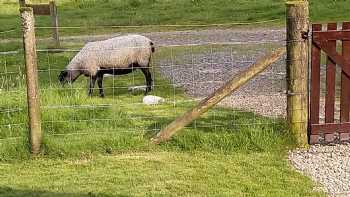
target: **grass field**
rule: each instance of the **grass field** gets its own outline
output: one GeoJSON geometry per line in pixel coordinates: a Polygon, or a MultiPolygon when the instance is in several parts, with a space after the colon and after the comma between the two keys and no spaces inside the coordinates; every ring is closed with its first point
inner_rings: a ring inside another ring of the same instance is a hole
{"type": "Polygon", "coordinates": [[[154,151],[146,153],[126,153],[110,156],[99,156],[74,160],[60,160],[42,159],[32,160],[14,164],[0,164],[1,175],[0,184],[0,196],[23,197],[31,196],[40,197],[84,197],[99,196],[103,197],[122,196],[277,196],[325,196],[312,190],[312,182],[289,168],[285,159],[277,154],[266,152],[243,153],[225,154],[198,152],[193,153],[168,151],[154,151]]]}
{"type": "MultiPolygon", "coordinates": [[[[74,26],[83,27],[73,31],[65,29],[60,29],[61,35],[97,34],[124,31],[153,31],[175,29],[179,28],[160,27],[128,28],[105,28],[101,27],[93,28],[94,26],[129,25],[160,25],[189,24],[212,24],[245,22],[246,23],[261,21],[275,20],[264,25],[269,26],[274,25],[280,26],[284,24],[285,18],[285,0],[179,0],[173,1],[151,0],[62,0],[58,1],[60,20],[60,27],[74,26]]],[[[350,6],[350,2],[346,0],[310,0],[311,17],[312,21],[338,21],[349,20],[347,8],[350,6]]],[[[15,28],[19,28],[19,22],[17,0],[0,0],[0,32],[15,28]]],[[[45,16],[36,17],[37,26],[50,26],[50,18],[45,16]]],[[[8,36],[14,37],[18,37],[21,33],[19,31],[12,33],[8,36]]],[[[41,31],[41,36],[47,36],[50,31],[41,31]]],[[[46,2],[45,0],[32,0],[31,2],[35,3],[46,2]]]]}
{"type": "MultiPolygon", "coordinates": [[[[58,71],[67,63],[74,53],[39,53],[39,83],[41,88],[43,127],[45,137],[41,158],[30,159],[26,137],[27,129],[24,123],[27,121],[22,54],[1,56],[1,65],[5,65],[6,73],[1,74],[2,87],[0,105],[1,109],[0,120],[0,195],[17,197],[32,196],[164,196],[196,196],[209,195],[230,196],[234,195],[261,196],[292,196],[296,194],[302,196],[324,196],[313,190],[314,185],[310,180],[291,169],[286,159],[286,151],[294,147],[294,141],[288,132],[284,120],[264,117],[252,113],[217,107],[192,124],[168,143],[156,146],[149,142],[149,137],[176,117],[197,103],[184,95],[183,90],[173,87],[170,82],[161,77],[157,69],[159,59],[169,58],[171,52],[178,62],[187,50],[180,48],[159,48],[155,56],[154,71],[157,86],[152,94],[166,98],[167,103],[156,106],[141,106],[142,95],[130,95],[125,88],[131,85],[139,85],[145,83],[141,71],[114,79],[109,78],[105,79],[106,98],[86,97],[86,80],[83,76],[71,87],[61,88],[57,82],[58,71]]],[[[210,49],[200,47],[192,52],[199,53],[210,49]]]]}
{"type": "MultiPolygon", "coordinates": [[[[132,95],[126,90],[129,85],[142,85],[144,81],[141,71],[114,79],[110,78],[105,79],[106,98],[88,97],[86,93],[86,78],[82,77],[71,87],[61,88],[57,82],[57,75],[75,53],[71,52],[57,53],[39,53],[39,77],[42,111],[42,125],[45,135],[43,148],[40,158],[31,158],[28,150],[26,104],[25,79],[22,53],[0,56],[0,158],[0,196],[8,197],[47,196],[59,197],[126,196],[325,196],[322,192],[314,191],[315,183],[293,170],[287,160],[287,151],[295,147],[295,141],[288,131],[285,121],[227,108],[217,107],[186,128],[171,141],[157,146],[150,143],[149,138],[177,116],[196,104],[195,100],[186,96],[181,88],[175,87],[166,79],[161,76],[157,68],[159,60],[167,58],[171,55],[181,57],[186,50],[182,48],[175,49],[161,48],[156,51],[153,74],[157,85],[152,94],[166,98],[166,103],[158,106],[145,106],[141,104],[143,94],[132,95]]],[[[94,28],[92,26],[111,25],[203,24],[260,21],[264,20],[279,19],[266,25],[282,26],[284,22],[284,0],[263,0],[259,1],[237,0],[224,1],[194,0],[161,1],[157,0],[59,0],[60,25],[64,26],[85,26],[80,29],[61,29],[61,36],[76,35],[101,34],[124,31],[157,31],[179,29],[152,27],[132,29],[116,28],[94,28]]],[[[5,40],[15,38],[13,42],[0,42],[0,51],[16,50],[21,48],[17,0],[0,0],[0,32],[15,28],[15,32],[0,34],[0,39],[5,40]]],[[[347,12],[348,1],[313,0],[311,4],[312,20],[318,21],[348,20],[347,12]]],[[[36,17],[38,27],[50,25],[48,17],[36,17]]],[[[49,31],[40,29],[37,37],[49,37],[49,31]]],[[[82,43],[75,45],[63,46],[67,48],[79,48],[82,43]]],[[[46,48],[48,43],[39,43],[39,48],[46,48]]],[[[193,52],[200,53],[205,49],[201,48],[193,52]]]]}

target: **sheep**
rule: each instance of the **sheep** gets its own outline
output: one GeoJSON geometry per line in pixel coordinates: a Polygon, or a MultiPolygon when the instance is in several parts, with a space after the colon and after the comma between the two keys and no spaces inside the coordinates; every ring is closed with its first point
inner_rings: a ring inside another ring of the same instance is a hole
{"type": "Polygon", "coordinates": [[[102,83],[104,74],[121,75],[130,73],[137,69],[141,70],[145,76],[147,88],[146,87],[145,95],[152,90],[152,77],[149,68],[151,57],[155,50],[153,42],[149,38],[139,35],[125,35],[101,41],[91,42],[88,43],[84,46],[59,75],[59,80],[63,86],[66,83],[72,83],[82,74],[90,78],[88,95],[92,96],[94,86],[96,79],[98,84],[100,97],[104,97],[104,92],[102,83]]]}

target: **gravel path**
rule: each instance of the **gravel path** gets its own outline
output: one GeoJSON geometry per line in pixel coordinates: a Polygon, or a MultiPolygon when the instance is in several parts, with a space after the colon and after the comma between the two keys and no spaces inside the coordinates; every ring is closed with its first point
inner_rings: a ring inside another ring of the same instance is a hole
{"type": "Polygon", "coordinates": [[[350,145],[336,145],[334,146],[312,146],[307,150],[297,150],[289,152],[289,159],[295,168],[304,174],[312,177],[316,182],[320,183],[331,196],[343,197],[350,196],[350,145]]]}
{"type": "MultiPolygon", "coordinates": [[[[188,49],[181,54],[168,59],[163,59],[158,62],[162,75],[167,78],[175,84],[183,87],[187,95],[197,98],[203,98],[216,90],[231,78],[246,69],[260,57],[271,51],[271,48],[281,47],[281,43],[274,43],[273,46],[265,44],[241,44],[225,46],[221,46],[217,48],[210,46],[199,52],[194,52],[188,49]]],[[[286,107],[285,86],[285,78],[286,70],[283,58],[265,71],[242,87],[237,91],[222,101],[219,105],[254,112],[261,115],[273,117],[281,117],[285,116],[286,107]]]]}
{"type": "MultiPolygon", "coordinates": [[[[223,29],[209,28],[211,29],[201,30],[173,31],[138,33],[148,37],[152,39],[158,46],[180,45],[206,44],[211,43],[236,43],[259,42],[277,42],[285,39],[285,28],[253,28],[249,29],[245,28],[229,29],[223,29]]],[[[85,43],[90,41],[94,41],[107,39],[112,37],[119,36],[127,33],[111,33],[113,34],[95,35],[73,36],[69,36],[61,37],[60,40],[63,43],[85,43]]],[[[5,44],[11,42],[20,40],[18,38],[14,38],[8,39],[4,38],[0,40],[0,44],[5,44]]],[[[51,40],[51,38],[42,38],[37,40],[41,41],[46,42],[51,40]]]]}
{"type": "MultiPolygon", "coordinates": [[[[177,31],[161,32],[139,33],[150,38],[155,42],[157,46],[182,45],[209,44],[207,43],[242,43],[244,44],[248,42],[277,42],[285,39],[285,29],[277,28],[272,28],[270,29],[264,28],[244,29],[238,28],[240,29],[215,29],[199,30],[177,31]]],[[[100,40],[106,39],[117,36],[122,35],[119,33],[114,33],[116,34],[85,36],[71,36],[61,38],[62,42],[84,42],[100,40]]]]}

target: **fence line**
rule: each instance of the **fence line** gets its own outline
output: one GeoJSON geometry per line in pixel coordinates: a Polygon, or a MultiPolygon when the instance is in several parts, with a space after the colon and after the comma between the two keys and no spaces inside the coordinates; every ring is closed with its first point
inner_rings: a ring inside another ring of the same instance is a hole
{"type": "MultiPolygon", "coordinates": [[[[68,49],[50,49],[40,48],[36,50],[40,55],[38,73],[39,71],[40,91],[42,96],[43,128],[47,129],[47,136],[94,135],[116,133],[115,129],[119,132],[133,131],[131,132],[159,131],[161,122],[175,116],[199,100],[205,95],[192,96],[192,89],[200,89],[204,87],[203,93],[212,91],[226,81],[223,76],[230,72],[236,73],[249,64],[253,63],[256,58],[271,48],[275,48],[276,43],[280,46],[284,46],[287,41],[283,39],[262,40],[238,42],[210,42],[187,44],[165,44],[155,45],[159,48],[165,48],[166,54],[158,58],[153,58],[152,73],[154,77],[154,94],[165,98],[164,105],[156,106],[145,106],[142,101],[142,96],[131,97],[125,88],[142,83],[142,78],[132,74],[120,81],[119,76],[105,81],[108,85],[104,88],[109,94],[105,101],[94,98],[84,97],[86,88],[81,79],[78,86],[67,86],[63,88],[58,86],[57,75],[72,57],[73,53],[80,51],[78,47],[68,47],[68,49]],[[258,49],[243,51],[240,47],[236,49],[232,46],[241,46],[243,45],[257,45],[258,49]],[[132,121],[129,127],[118,129],[120,121],[132,121]],[[177,47],[188,47],[184,53],[177,54],[177,47]],[[180,86],[187,91],[184,95],[177,93],[180,86]],[[201,52],[194,51],[203,46],[208,48],[201,52]],[[95,132],[75,132],[94,129],[95,132]],[[193,81],[182,79],[185,75],[193,81]],[[55,52],[72,52],[72,54],[55,52]],[[145,108],[145,111],[140,111],[139,108],[145,108]],[[216,73],[215,68],[221,71],[216,73]],[[118,91],[123,91],[120,95],[118,91]],[[102,132],[106,130],[111,132],[102,132]],[[218,46],[218,50],[214,48],[218,46]]],[[[266,115],[262,118],[260,114],[242,104],[242,108],[234,108],[230,106],[230,110],[226,116],[227,120],[220,120],[223,115],[222,111],[213,111],[208,118],[202,121],[195,121],[192,125],[185,128],[208,128],[214,130],[221,128],[232,128],[236,126],[255,127],[262,125],[278,125],[279,118],[266,115]],[[247,114],[249,121],[236,121],[247,114]],[[244,115],[236,114],[241,111],[244,115]]],[[[277,100],[281,94],[282,99],[286,97],[286,92],[278,92],[279,86],[283,86],[283,78],[286,73],[278,69],[265,71],[255,83],[256,88],[247,94],[233,95],[233,101],[237,101],[238,96],[240,101],[250,104],[254,101],[253,108],[259,108],[267,102],[271,104],[278,101],[268,100],[271,96],[277,100]],[[263,87],[271,86],[271,91],[258,91],[263,87]],[[258,94],[268,97],[259,101],[258,94]],[[260,84],[260,80],[268,81],[260,84]]],[[[0,120],[0,127],[6,128],[9,124],[8,134],[3,134],[4,139],[0,139],[0,143],[6,141],[7,136],[13,136],[23,133],[25,119],[16,117],[22,115],[26,108],[19,103],[17,108],[13,107],[15,102],[8,98],[0,108],[0,113],[5,114],[6,119],[0,120]],[[18,125],[15,129],[16,122],[22,122],[18,125]]],[[[0,58],[9,58],[9,70],[0,74],[6,80],[4,90],[1,94],[12,93],[14,97],[22,97],[18,93],[24,91],[16,89],[16,84],[10,84],[15,80],[10,77],[18,73],[11,68],[12,64],[19,64],[11,58],[16,56],[24,50],[0,52],[0,58]]],[[[87,28],[116,28],[125,26],[90,26],[86,27],[61,27],[62,29],[87,28]]],[[[245,25],[249,23],[232,23],[228,24],[212,24],[210,26],[231,25],[245,25]]],[[[187,25],[183,27],[209,27],[210,25],[187,25]]],[[[259,23],[272,22],[280,19],[261,21],[259,23]]],[[[39,27],[35,29],[48,29],[53,27],[39,27]]],[[[288,42],[298,42],[301,40],[289,40],[288,42]]],[[[7,138],[9,139],[21,139],[22,137],[7,138]]],[[[18,103],[26,99],[20,98],[18,103]]],[[[179,27],[182,25],[175,25],[171,27],[179,27]]],[[[137,26],[128,26],[133,29],[137,26]]],[[[190,42],[196,42],[195,38],[190,42]]],[[[281,67],[281,63],[275,66],[281,67]]]]}
{"type": "MultiPolygon", "coordinates": [[[[65,133],[49,133],[45,134],[45,136],[50,137],[72,136],[87,135],[92,135],[90,132],[81,132],[77,131],[79,132],[65,133]]],[[[198,124],[197,123],[196,128],[207,128],[212,129],[215,127],[216,129],[221,128],[227,128],[227,125],[223,125],[215,124],[209,123],[211,124],[198,124]]],[[[135,128],[127,131],[118,131],[118,133],[129,133],[137,131],[143,131],[141,132],[151,131],[156,132],[160,131],[160,128],[147,129],[139,128],[135,128]]],[[[26,139],[24,138],[26,137],[23,136],[19,137],[12,137],[1,139],[0,137],[0,144],[2,144],[10,141],[21,140],[26,139]]],[[[117,132],[112,129],[107,129],[111,131],[94,131],[93,135],[108,135],[114,134],[117,132]]],[[[257,122],[252,125],[251,123],[239,124],[230,124],[233,126],[254,127],[252,126],[256,125],[261,126],[268,125],[265,123],[261,123],[257,122]]],[[[192,129],[194,128],[190,126],[186,126],[185,129],[192,129]]],[[[90,119],[91,120],[84,120],[80,122],[85,122],[94,121],[90,119]]],[[[105,121],[113,121],[113,119],[105,119],[105,121]]],[[[104,121],[104,119],[98,119],[95,121],[104,121]]],[[[260,135],[264,135],[266,133],[262,132],[261,131],[260,135]]],[[[24,123],[20,123],[22,124],[17,124],[20,125],[27,125],[24,123]]],[[[176,116],[171,117],[175,119],[176,116]]],[[[49,122],[42,122],[45,123],[51,123],[49,122]]],[[[0,125],[1,128],[4,125],[0,125]]],[[[277,124],[275,123],[270,123],[273,124],[277,124]]]]}
{"type": "MultiPolygon", "coordinates": [[[[248,25],[261,24],[279,21],[283,21],[283,19],[269,19],[271,20],[267,20],[248,22],[243,22],[223,23],[202,24],[169,24],[163,25],[159,24],[149,25],[98,25],[78,26],[60,26],[56,27],[48,26],[35,26],[36,29],[54,29],[52,28],[59,29],[86,29],[86,28],[90,29],[95,28],[93,29],[100,28],[135,28],[156,27],[220,27],[225,26],[244,25],[248,25]]],[[[19,31],[22,29],[15,27],[17,28],[13,28],[6,30],[0,31],[0,34],[10,33],[11,32],[19,31]]]]}
{"type": "MultiPolygon", "coordinates": [[[[74,29],[93,28],[136,28],[155,27],[212,27],[225,26],[242,25],[246,25],[261,24],[279,21],[281,21],[284,19],[269,19],[271,20],[266,20],[250,22],[243,22],[223,23],[201,24],[174,24],[160,25],[162,24],[156,25],[98,25],[78,26],[61,26],[57,28],[61,29],[74,29]]],[[[51,29],[54,27],[44,26],[36,26],[36,29],[51,29]]]]}

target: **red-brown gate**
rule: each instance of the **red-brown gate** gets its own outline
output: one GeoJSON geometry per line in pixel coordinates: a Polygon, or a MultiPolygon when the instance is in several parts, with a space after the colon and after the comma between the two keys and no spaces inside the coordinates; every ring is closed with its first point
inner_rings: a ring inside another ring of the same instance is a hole
{"type": "Polygon", "coordinates": [[[311,144],[320,143],[342,142],[349,141],[350,137],[350,122],[349,118],[350,100],[350,22],[344,22],[340,28],[336,23],[328,23],[326,28],[322,28],[322,24],[313,24],[312,31],[311,73],[310,100],[310,117],[309,121],[310,141],[311,144]],[[322,54],[325,54],[325,58],[322,58],[322,54]],[[327,64],[324,67],[323,61],[327,64]]]}

